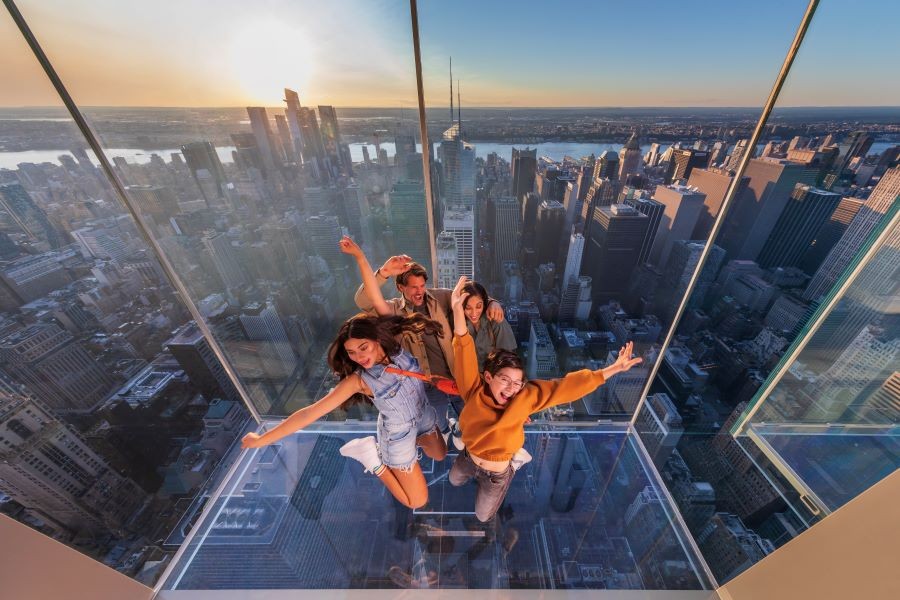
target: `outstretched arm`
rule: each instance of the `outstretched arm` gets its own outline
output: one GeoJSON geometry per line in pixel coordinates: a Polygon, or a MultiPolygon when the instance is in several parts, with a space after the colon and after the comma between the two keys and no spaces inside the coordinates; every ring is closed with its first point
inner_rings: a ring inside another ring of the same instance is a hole
{"type": "Polygon", "coordinates": [[[356,393],[364,391],[359,376],[354,374],[342,380],[325,396],[316,402],[295,412],[275,427],[261,435],[253,432],[246,434],[242,439],[242,448],[256,448],[270,444],[300,430],[334,410],[356,393]]]}
{"type": "Polygon", "coordinates": [[[531,381],[536,393],[533,397],[531,412],[536,412],[554,406],[572,402],[591,393],[610,377],[623,372],[642,362],[642,358],[631,358],[633,347],[633,342],[629,342],[620,349],[617,359],[612,365],[593,371],[587,369],[570,373],[561,379],[551,380],[537,380],[531,381]]]}
{"type": "Polygon", "coordinates": [[[393,310],[385,300],[379,284],[363,251],[351,238],[344,236],[339,243],[342,252],[355,258],[360,272],[363,286],[371,306],[379,316],[393,315],[393,310]]]}

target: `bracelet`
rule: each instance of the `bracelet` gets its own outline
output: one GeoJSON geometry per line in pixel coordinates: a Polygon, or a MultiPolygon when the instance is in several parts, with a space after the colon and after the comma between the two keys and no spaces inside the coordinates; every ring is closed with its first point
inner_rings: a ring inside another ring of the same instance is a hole
{"type": "Polygon", "coordinates": [[[381,270],[380,266],[377,270],[376,268],[375,275],[376,277],[380,275],[382,277],[386,279],[390,279],[392,277],[391,276],[383,274],[381,271],[381,270]]]}

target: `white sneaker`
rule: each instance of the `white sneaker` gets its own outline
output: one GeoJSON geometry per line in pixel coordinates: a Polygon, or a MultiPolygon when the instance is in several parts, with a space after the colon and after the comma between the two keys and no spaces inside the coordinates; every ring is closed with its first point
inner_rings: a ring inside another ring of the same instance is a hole
{"type": "Polygon", "coordinates": [[[344,456],[356,460],[362,464],[366,472],[373,472],[381,466],[382,462],[379,456],[376,441],[374,435],[361,438],[353,439],[345,444],[340,448],[339,453],[344,456]]]}
{"type": "Polygon", "coordinates": [[[457,419],[451,417],[449,420],[450,425],[450,429],[448,437],[452,436],[453,444],[458,451],[462,451],[465,447],[465,443],[463,442],[459,428],[457,419]]]}
{"type": "Polygon", "coordinates": [[[532,460],[532,457],[528,451],[523,448],[521,448],[515,452],[511,460],[511,464],[514,470],[517,471],[523,466],[532,460]]]}

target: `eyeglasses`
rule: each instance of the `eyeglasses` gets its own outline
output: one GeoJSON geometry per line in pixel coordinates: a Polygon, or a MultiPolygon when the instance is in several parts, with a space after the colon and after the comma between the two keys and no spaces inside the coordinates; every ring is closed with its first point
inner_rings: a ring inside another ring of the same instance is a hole
{"type": "Polygon", "coordinates": [[[506,387],[511,387],[517,391],[521,390],[524,387],[525,383],[524,381],[515,381],[504,375],[499,375],[494,377],[500,384],[506,387]]]}

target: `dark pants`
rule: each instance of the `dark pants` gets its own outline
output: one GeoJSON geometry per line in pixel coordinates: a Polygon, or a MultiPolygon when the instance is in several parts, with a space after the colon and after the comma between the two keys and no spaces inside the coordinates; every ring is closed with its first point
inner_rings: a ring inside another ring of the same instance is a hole
{"type": "Polygon", "coordinates": [[[485,470],[473,462],[467,451],[463,451],[456,458],[448,476],[450,484],[456,486],[462,486],[474,477],[477,487],[475,507],[475,514],[479,521],[487,522],[494,516],[500,507],[507,493],[515,472],[510,464],[503,473],[497,473],[485,470]]]}
{"type": "Polygon", "coordinates": [[[459,396],[451,395],[444,392],[430,385],[425,386],[426,397],[429,403],[435,408],[437,419],[436,425],[442,433],[448,432],[450,428],[448,420],[448,408],[452,401],[459,400],[459,396]]]}

